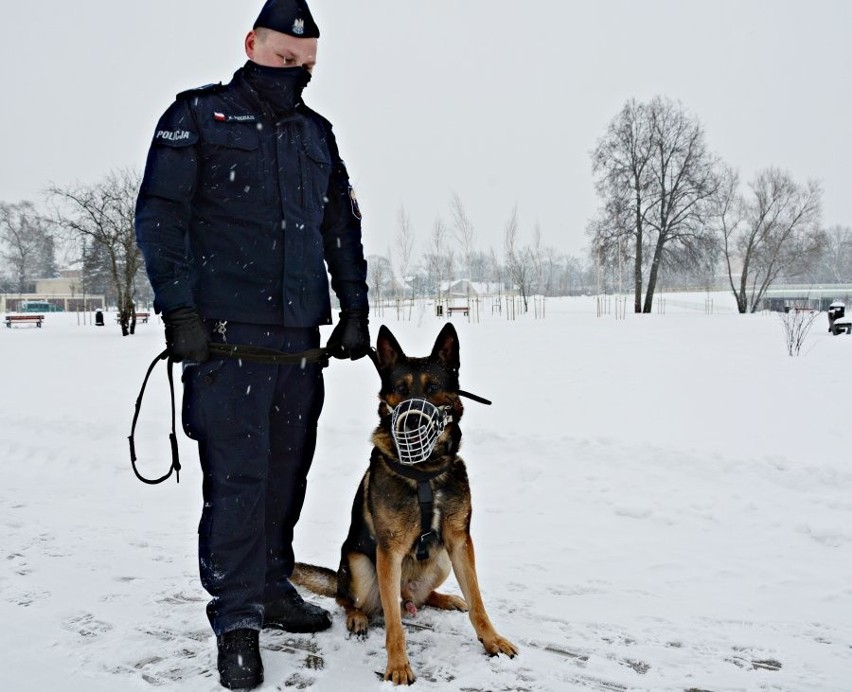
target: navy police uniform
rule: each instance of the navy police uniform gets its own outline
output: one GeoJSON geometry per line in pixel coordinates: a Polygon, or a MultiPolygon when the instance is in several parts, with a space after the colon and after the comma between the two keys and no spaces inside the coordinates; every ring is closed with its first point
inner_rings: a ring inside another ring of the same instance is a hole
{"type": "MultiPolygon", "coordinates": [[[[136,234],[155,294],[155,310],[166,314],[180,308],[195,308],[214,340],[297,352],[319,346],[319,325],[331,323],[328,276],[343,310],[367,312],[366,264],[361,243],[360,215],[329,122],[299,102],[284,113],[261,98],[247,77],[254,64],[248,62],[229,83],[181,93],[157,124],[137,204],[136,234]]],[[[207,612],[217,635],[239,628],[260,629],[264,606],[292,588],[288,580],[293,568],[292,534],[302,506],[324,394],[321,367],[278,366],[233,360],[211,360],[184,368],[184,429],[198,443],[203,473],[204,506],[199,531],[199,559],[202,582],[212,596],[207,612]]]]}

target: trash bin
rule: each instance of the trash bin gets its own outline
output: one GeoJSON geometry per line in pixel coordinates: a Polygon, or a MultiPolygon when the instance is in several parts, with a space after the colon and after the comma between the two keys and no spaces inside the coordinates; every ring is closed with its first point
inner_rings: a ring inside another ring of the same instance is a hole
{"type": "Polygon", "coordinates": [[[102,310],[98,309],[95,313],[95,326],[104,326],[104,316],[102,310]]]}
{"type": "Polygon", "coordinates": [[[440,317],[443,316],[443,305],[439,304],[436,304],[436,316],[440,317]]]}
{"type": "Polygon", "coordinates": [[[834,332],[834,324],[836,320],[845,317],[845,304],[838,301],[836,301],[831,303],[827,311],[829,323],[829,332],[834,332]]]}

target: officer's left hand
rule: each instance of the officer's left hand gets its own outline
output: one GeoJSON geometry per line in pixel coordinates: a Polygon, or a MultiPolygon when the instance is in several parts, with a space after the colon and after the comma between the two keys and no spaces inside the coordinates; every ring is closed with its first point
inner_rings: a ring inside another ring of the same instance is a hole
{"type": "Polygon", "coordinates": [[[370,340],[367,313],[359,310],[342,310],[340,314],[340,321],[333,330],[330,336],[326,347],[332,358],[358,360],[367,354],[370,348],[370,340]]]}

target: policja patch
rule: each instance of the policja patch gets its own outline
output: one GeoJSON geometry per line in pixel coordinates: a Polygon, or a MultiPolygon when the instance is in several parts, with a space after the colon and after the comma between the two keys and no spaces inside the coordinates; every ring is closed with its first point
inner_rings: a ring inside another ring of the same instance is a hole
{"type": "Polygon", "coordinates": [[[174,130],[158,130],[155,135],[154,140],[163,140],[174,143],[188,141],[191,139],[192,135],[189,131],[180,129],[174,130]]]}

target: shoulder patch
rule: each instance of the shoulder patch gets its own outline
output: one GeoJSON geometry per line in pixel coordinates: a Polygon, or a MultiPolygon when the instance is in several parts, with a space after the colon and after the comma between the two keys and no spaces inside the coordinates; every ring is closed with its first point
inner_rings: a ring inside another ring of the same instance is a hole
{"type": "Polygon", "coordinates": [[[190,105],[185,99],[174,102],[163,115],[160,119],[156,127],[152,145],[157,146],[180,147],[187,147],[195,144],[198,140],[197,129],[191,111],[190,105]]]}
{"type": "Polygon", "coordinates": [[[194,133],[184,129],[158,129],[155,134],[154,141],[155,144],[165,144],[173,146],[188,146],[194,144],[198,141],[198,136],[194,133]]]}
{"type": "Polygon", "coordinates": [[[223,86],[222,82],[217,83],[212,83],[199,87],[183,91],[177,94],[175,98],[178,100],[201,94],[212,93],[220,90],[223,86]]]}
{"type": "Polygon", "coordinates": [[[353,217],[360,221],[362,220],[362,214],[360,208],[354,188],[350,184],[348,187],[348,195],[350,200],[351,210],[353,217]]]}

